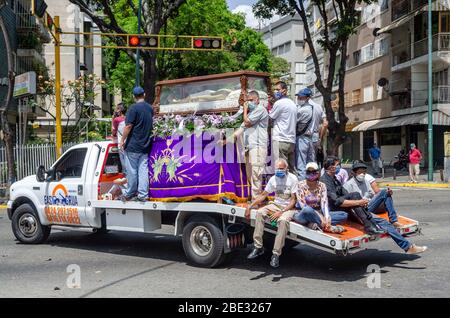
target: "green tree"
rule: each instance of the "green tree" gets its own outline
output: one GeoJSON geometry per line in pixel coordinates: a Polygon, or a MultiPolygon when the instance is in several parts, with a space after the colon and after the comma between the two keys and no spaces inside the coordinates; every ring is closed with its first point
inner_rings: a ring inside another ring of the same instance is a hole
{"type": "MultiPolygon", "coordinates": [[[[240,70],[271,71],[272,57],[270,51],[264,43],[259,33],[245,26],[245,17],[240,14],[233,14],[228,8],[225,0],[204,1],[200,0],[187,0],[160,30],[160,34],[177,35],[205,35],[224,36],[225,50],[213,52],[197,51],[159,51],[156,55],[157,74],[155,76],[157,80],[178,78],[228,72],[240,70]]],[[[107,67],[109,76],[108,85],[111,89],[116,88],[121,90],[125,103],[129,104],[133,101],[131,90],[134,85],[135,67],[134,56],[128,52],[111,49],[107,51],[107,67]]],[[[116,23],[127,33],[137,33],[137,18],[128,1],[120,0],[111,5],[111,9],[115,18],[116,23]]]]}
{"type": "Polygon", "coordinates": [[[289,76],[290,79],[290,66],[288,61],[283,58],[273,56],[272,59],[272,63],[271,74],[272,82],[275,83],[279,80],[282,78],[280,77],[289,76]]]}
{"type": "Polygon", "coordinates": [[[338,148],[345,140],[345,129],[348,118],[345,113],[345,104],[344,87],[346,71],[346,58],[337,58],[347,56],[347,45],[349,37],[355,33],[360,22],[358,13],[355,5],[364,3],[369,4],[374,0],[310,0],[311,5],[316,6],[320,14],[322,22],[322,37],[316,44],[311,33],[309,20],[305,10],[305,0],[259,0],[252,8],[256,15],[263,18],[270,18],[274,12],[281,15],[293,15],[297,13],[300,15],[303,25],[305,33],[305,40],[309,47],[315,68],[315,86],[323,96],[325,109],[328,121],[329,143],[329,152],[332,154],[337,154],[338,148]],[[325,73],[332,74],[326,78],[321,74],[320,69],[319,58],[317,52],[320,45],[327,53],[329,60],[327,64],[329,70],[325,73]],[[332,99],[335,76],[337,76],[339,101],[338,112],[338,118],[336,121],[332,104],[332,99]],[[332,19],[333,15],[337,19],[332,19]]]}

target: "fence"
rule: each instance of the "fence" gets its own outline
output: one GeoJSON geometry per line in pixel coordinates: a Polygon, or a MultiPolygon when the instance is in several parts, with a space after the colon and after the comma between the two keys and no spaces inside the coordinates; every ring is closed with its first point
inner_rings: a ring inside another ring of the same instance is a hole
{"type": "MultiPolygon", "coordinates": [[[[56,159],[56,152],[54,144],[41,144],[37,145],[16,145],[14,148],[14,163],[16,171],[17,181],[27,176],[35,174],[38,166],[42,165],[48,168],[51,166],[56,159]]],[[[6,154],[6,150],[4,146],[0,146],[0,188],[7,188],[8,176],[6,154]]],[[[76,143],[68,143],[63,145],[62,153],[63,153],[72,146],[76,145],[76,143]]]]}

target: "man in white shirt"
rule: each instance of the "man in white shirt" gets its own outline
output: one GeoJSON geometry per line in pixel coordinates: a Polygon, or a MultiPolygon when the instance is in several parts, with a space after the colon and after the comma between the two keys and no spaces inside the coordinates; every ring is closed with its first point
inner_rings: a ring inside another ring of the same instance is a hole
{"type": "Polygon", "coordinates": [[[288,92],[286,83],[281,81],[276,83],[274,96],[276,100],[269,115],[273,122],[272,139],[272,143],[274,158],[275,160],[279,158],[285,159],[289,165],[289,170],[291,173],[295,173],[295,148],[297,113],[297,108],[295,103],[287,97],[288,92]]]}
{"type": "Polygon", "coordinates": [[[279,260],[285,241],[286,235],[289,229],[289,223],[295,213],[296,195],[298,180],[296,175],[288,172],[288,164],[286,160],[282,159],[278,159],[275,163],[275,175],[270,178],[264,191],[247,208],[245,215],[248,219],[250,216],[250,212],[252,208],[259,205],[264,202],[270,193],[275,193],[274,201],[263,207],[257,210],[255,224],[255,228],[253,237],[254,241],[254,247],[252,251],[248,256],[248,260],[256,258],[264,253],[263,242],[264,226],[266,217],[272,222],[276,221],[278,228],[273,249],[273,254],[270,263],[271,266],[275,268],[279,266],[279,260]]]}

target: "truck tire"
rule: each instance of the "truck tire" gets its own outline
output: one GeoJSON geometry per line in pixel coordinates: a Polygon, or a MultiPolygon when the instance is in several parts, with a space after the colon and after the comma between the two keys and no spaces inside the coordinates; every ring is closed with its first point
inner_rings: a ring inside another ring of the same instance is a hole
{"type": "Polygon", "coordinates": [[[19,206],[14,212],[12,216],[12,230],[15,236],[20,242],[28,244],[39,244],[45,242],[50,234],[51,229],[50,226],[46,226],[42,225],[36,212],[30,204],[26,203],[19,206]]]}
{"type": "Polygon", "coordinates": [[[209,216],[200,216],[196,215],[188,219],[184,225],[182,239],[183,248],[189,261],[198,266],[212,268],[220,265],[226,258],[226,254],[224,254],[224,241],[225,239],[221,229],[216,221],[209,216]]]}

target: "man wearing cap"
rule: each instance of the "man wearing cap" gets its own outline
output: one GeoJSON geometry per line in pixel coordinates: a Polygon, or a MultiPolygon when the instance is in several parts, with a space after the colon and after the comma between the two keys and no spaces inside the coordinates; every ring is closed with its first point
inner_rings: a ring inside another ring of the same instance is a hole
{"type": "Polygon", "coordinates": [[[308,162],[316,161],[316,153],[319,146],[325,130],[323,124],[326,122],[325,115],[320,105],[311,102],[312,91],[308,88],[304,88],[297,93],[297,114],[296,137],[296,166],[299,180],[303,180],[305,177],[305,167],[308,162]]]}
{"type": "Polygon", "coordinates": [[[371,160],[372,166],[373,171],[375,176],[378,176],[378,171],[380,167],[381,165],[382,167],[381,156],[381,151],[376,142],[374,142],[373,145],[373,147],[369,149],[369,156],[371,160]]]}
{"type": "Polygon", "coordinates": [[[125,126],[119,147],[124,150],[127,174],[128,186],[120,198],[123,202],[133,199],[137,194],[137,200],[142,202],[148,199],[149,182],[148,173],[148,156],[151,146],[151,137],[153,125],[153,110],[151,105],[144,101],[145,94],[142,87],[137,86],[133,89],[133,93],[136,103],[130,106],[126,114],[125,126]]]}
{"type": "Polygon", "coordinates": [[[355,161],[352,166],[354,177],[349,180],[344,184],[344,188],[349,192],[358,192],[365,199],[369,199],[368,208],[369,212],[375,213],[378,212],[384,212],[387,208],[390,223],[399,228],[401,225],[398,221],[397,213],[395,210],[392,197],[392,190],[388,189],[384,189],[382,190],[377,187],[378,192],[376,193],[371,185],[370,180],[374,178],[367,174],[367,165],[359,161],[355,161]]]}
{"type": "Polygon", "coordinates": [[[425,246],[418,246],[412,244],[401,235],[396,229],[402,225],[398,222],[397,214],[394,208],[392,196],[392,190],[386,189],[381,190],[376,187],[380,192],[375,193],[367,175],[367,165],[359,161],[355,161],[352,166],[354,177],[347,181],[344,185],[344,189],[350,193],[358,193],[364,200],[368,200],[367,210],[371,213],[383,212],[387,209],[389,218],[389,222],[382,218],[376,217],[371,218],[383,229],[386,230],[391,237],[397,244],[397,245],[410,254],[415,254],[423,252],[428,248],[425,246]]]}

